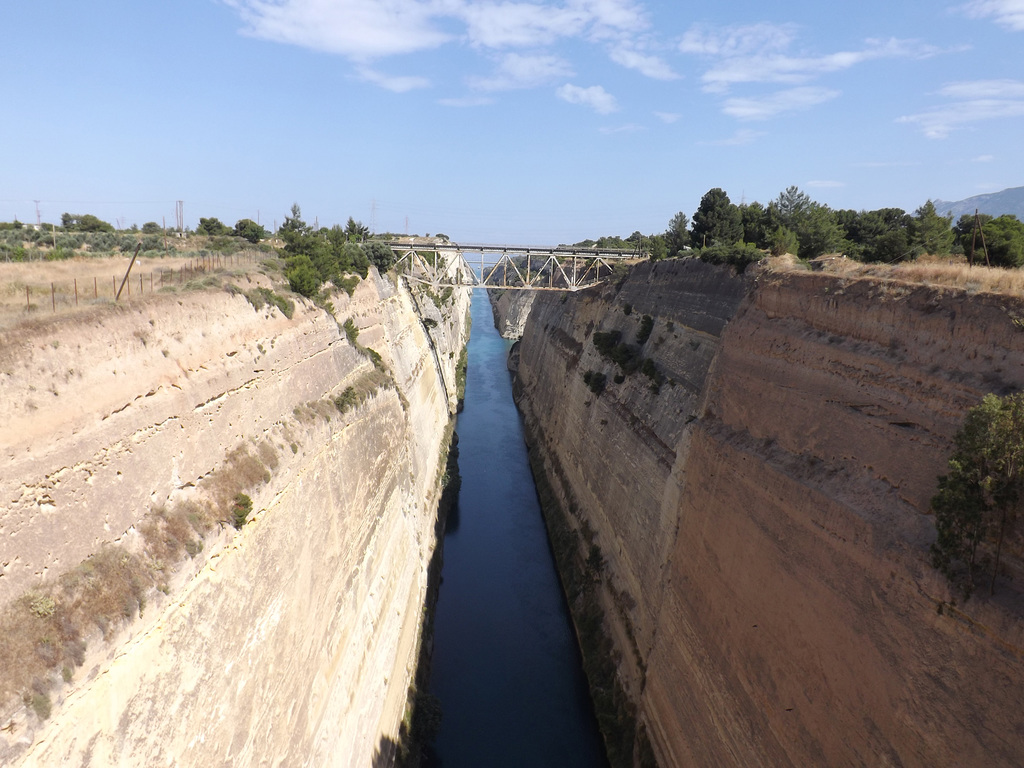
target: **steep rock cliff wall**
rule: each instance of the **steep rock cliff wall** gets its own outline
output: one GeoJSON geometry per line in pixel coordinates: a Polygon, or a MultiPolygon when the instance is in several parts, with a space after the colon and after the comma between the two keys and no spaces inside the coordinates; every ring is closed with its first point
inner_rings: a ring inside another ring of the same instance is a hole
{"type": "Polygon", "coordinates": [[[495,326],[501,336],[508,339],[517,339],[521,338],[536,293],[533,291],[488,289],[487,293],[491,304],[495,326]]]}
{"type": "Polygon", "coordinates": [[[176,566],[161,590],[150,593],[146,611],[108,643],[92,636],[85,665],[57,694],[52,718],[43,724],[28,709],[8,710],[0,751],[16,765],[274,764],[363,766],[394,749],[415,668],[429,561],[432,553],[439,461],[454,408],[454,362],[467,336],[468,294],[457,295],[442,313],[431,305],[432,328],[423,325],[410,295],[372,273],[351,296],[334,296],[337,320],[318,308],[301,303],[290,321],[271,307],[256,312],[242,296],[220,292],[185,293],[7,337],[2,348],[8,401],[0,426],[9,471],[2,482],[3,594],[7,600],[82,561],[109,540],[131,549],[140,522],[152,508],[200,497],[204,483],[219,472],[231,478],[230,453],[240,446],[260,455],[268,469],[265,479],[251,490],[254,514],[241,531],[208,534],[203,554],[176,566]],[[367,392],[366,399],[342,412],[332,403],[350,386],[367,392]],[[357,347],[339,325],[347,319],[359,330],[357,347]],[[57,381],[58,392],[39,395],[38,381],[57,381]],[[360,347],[380,354],[379,366],[360,347]]]}
{"type": "Polygon", "coordinates": [[[637,268],[620,287],[561,301],[556,297],[538,297],[521,342],[517,392],[536,455],[540,457],[570,522],[599,547],[606,565],[600,576],[606,631],[619,655],[618,678],[638,711],[635,760],[653,757],[660,765],[1018,765],[1024,758],[1024,730],[1018,682],[1024,678],[1024,612],[1014,584],[1003,582],[995,599],[976,597],[960,606],[927,561],[934,528],[926,508],[965,412],[986,393],[1024,389],[1024,337],[1014,319],[1024,315],[1019,299],[805,273],[762,273],[741,279],[694,261],[637,268]],[[653,316],[653,332],[641,351],[665,378],[657,395],[638,372],[615,384],[616,369],[596,353],[594,331],[619,329],[630,343],[642,313],[653,316]],[[582,382],[585,369],[607,373],[608,387],[597,397],[582,382]]]}

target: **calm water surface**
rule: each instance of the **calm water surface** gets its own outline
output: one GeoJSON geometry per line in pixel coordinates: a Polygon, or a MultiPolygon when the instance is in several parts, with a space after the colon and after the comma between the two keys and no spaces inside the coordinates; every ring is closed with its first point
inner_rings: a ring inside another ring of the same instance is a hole
{"type": "Polygon", "coordinates": [[[474,292],[465,408],[458,418],[460,472],[463,479],[457,507],[450,516],[444,546],[443,578],[436,611],[431,689],[443,707],[443,721],[435,747],[442,768],[557,768],[605,768],[605,759],[567,609],[552,558],[528,463],[520,421],[512,398],[510,377],[505,362],[510,343],[498,336],[485,292],[474,292]]]}

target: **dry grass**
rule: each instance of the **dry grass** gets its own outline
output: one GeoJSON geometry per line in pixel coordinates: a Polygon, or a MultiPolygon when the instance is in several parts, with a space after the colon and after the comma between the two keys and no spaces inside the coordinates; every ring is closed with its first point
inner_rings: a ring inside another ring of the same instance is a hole
{"type": "MultiPolygon", "coordinates": [[[[13,327],[29,320],[111,306],[131,259],[130,255],[113,257],[78,257],[61,261],[0,262],[0,327],[13,327]]],[[[132,269],[131,277],[124,289],[120,301],[145,299],[161,291],[202,288],[204,282],[190,279],[199,273],[189,271],[199,265],[194,255],[157,258],[140,258],[132,269]]],[[[237,264],[233,256],[227,267],[214,270],[215,275],[256,273],[261,271],[263,254],[250,261],[247,255],[237,264]]]]}
{"type": "MultiPolygon", "coordinates": [[[[838,258],[824,263],[823,272],[849,277],[866,277],[917,284],[958,288],[971,292],[986,292],[1017,296],[1024,295],[1024,270],[969,265],[962,261],[942,260],[927,260],[891,265],[861,263],[851,259],[838,258]]],[[[781,261],[772,263],[773,268],[794,268],[781,261]]]]}
{"type": "Polygon", "coordinates": [[[254,488],[270,479],[270,469],[278,464],[277,452],[268,441],[257,446],[258,457],[245,444],[228,453],[224,464],[199,484],[200,496],[208,501],[183,501],[169,510],[163,507],[153,509],[137,524],[140,546],[108,544],[71,571],[27,593],[6,606],[0,614],[0,705],[18,696],[43,719],[49,714],[51,689],[73,678],[74,670],[85,662],[86,638],[98,631],[106,641],[117,629],[144,612],[147,597],[155,588],[166,592],[169,575],[178,563],[201,552],[205,535],[223,523],[233,524],[234,499],[241,491],[254,488]]]}

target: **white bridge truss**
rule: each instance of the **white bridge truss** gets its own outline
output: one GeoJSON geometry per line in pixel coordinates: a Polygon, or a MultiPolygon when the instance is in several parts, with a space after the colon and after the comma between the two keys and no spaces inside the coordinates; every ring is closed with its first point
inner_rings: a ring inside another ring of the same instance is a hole
{"type": "Polygon", "coordinates": [[[556,247],[437,243],[395,241],[386,243],[398,256],[396,264],[398,271],[411,281],[432,286],[435,290],[444,286],[488,287],[515,290],[576,291],[599,284],[611,277],[616,262],[637,258],[640,254],[636,251],[574,247],[556,247]]]}

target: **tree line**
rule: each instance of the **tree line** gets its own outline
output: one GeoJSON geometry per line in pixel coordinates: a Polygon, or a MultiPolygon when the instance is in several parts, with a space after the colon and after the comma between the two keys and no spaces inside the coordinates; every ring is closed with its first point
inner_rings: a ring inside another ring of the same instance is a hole
{"type": "Polygon", "coordinates": [[[813,200],[796,186],[790,186],[767,205],[757,202],[734,205],[722,188],[713,188],[703,196],[691,222],[684,212],[677,213],[669,222],[666,232],[649,237],[645,248],[652,259],[681,256],[688,250],[717,249],[723,260],[757,258],[766,251],[774,255],[789,253],[806,260],[837,252],[860,261],[892,263],[912,260],[923,254],[946,256],[963,254],[977,263],[988,263],[994,266],[1016,268],[1024,264],[1024,225],[1014,216],[963,215],[954,225],[952,215],[943,215],[930,200],[911,214],[899,208],[886,208],[870,211],[835,210],[813,200]]]}

